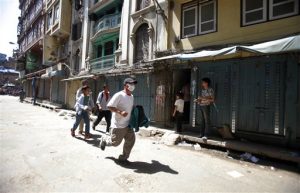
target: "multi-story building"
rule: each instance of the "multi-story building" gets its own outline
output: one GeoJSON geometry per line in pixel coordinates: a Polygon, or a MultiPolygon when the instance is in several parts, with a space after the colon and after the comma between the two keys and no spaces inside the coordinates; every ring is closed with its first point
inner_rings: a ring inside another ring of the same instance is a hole
{"type": "Polygon", "coordinates": [[[81,86],[81,80],[88,80],[95,97],[104,84],[108,84],[112,94],[123,88],[122,81],[126,76],[135,76],[139,83],[134,93],[136,104],[142,104],[151,121],[171,126],[171,114],[176,92],[186,90],[186,102],[187,126],[198,133],[201,121],[199,108],[192,102],[200,92],[200,82],[203,77],[210,77],[216,96],[216,108],[211,109],[213,128],[228,124],[236,136],[262,141],[270,141],[275,144],[298,146],[300,137],[299,101],[297,97],[300,93],[299,49],[300,4],[298,0],[175,0],[85,0],[66,1],[62,0],[44,0],[20,0],[21,15],[19,26],[19,40],[21,56],[19,60],[24,60],[24,65],[18,67],[25,72],[25,78],[43,75],[43,92],[38,93],[52,101],[64,102],[68,107],[74,107],[76,90],[81,86]],[[65,66],[64,72],[68,71],[70,77],[63,80],[59,72],[65,66]]]}
{"type": "Polygon", "coordinates": [[[24,79],[24,86],[28,97],[33,97],[33,88],[34,88],[37,98],[43,100],[60,103],[65,103],[64,84],[60,80],[64,75],[66,71],[65,66],[68,66],[69,56],[69,45],[68,43],[70,35],[70,14],[71,16],[70,2],[61,0],[20,0],[21,17],[19,17],[18,32],[18,36],[19,50],[17,68],[20,72],[21,78],[24,79]],[[34,85],[32,83],[32,78],[35,77],[34,85]]]}
{"type": "Polygon", "coordinates": [[[98,92],[102,87],[106,80],[102,75],[116,66],[115,57],[115,53],[118,48],[119,40],[121,17],[122,7],[123,1],[110,0],[108,1],[82,1],[78,0],[73,2],[72,31],[72,68],[76,75],[65,80],[67,83],[67,100],[67,106],[70,107],[74,106],[75,101],[74,99],[76,91],[81,85],[81,80],[87,80],[93,92],[93,97],[97,97],[98,92]]]}
{"type": "MultiPolygon", "coordinates": [[[[218,0],[178,0],[170,2],[168,38],[168,50],[174,54],[156,62],[172,64],[173,69],[170,74],[174,91],[180,90],[187,80],[190,86],[192,101],[199,94],[201,77],[209,77],[212,81],[212,86],[215,90],[217,110],[212,107],[212,124],[217,127],[225,124],[229,125],[234,133],[238,136],[261,141],[271,141],[276,144],[291,144],[299,146],[300,132],[300,123],[297,114],[299,115],[299,102],[296,98],[299,93],[299,45],[300,21],[298,0],[232,0],[228,1],[218,0]],[[264,42],[270,43],[260,44],[264,42]],[[248,45],[256,45],[251,47],[248,45]]],[[[197,125],[201,123],[200,114],[196,105],[190,104],[190,123],[197,131],[197,125]]]]}
{"type": "MultiPolygon", "coordinates": [[[[24,86],[28,97],[32,97],[32,92],[31,81],[30,79],[34,76],[39,76],[45,72],[43,62],[43,49],[44,28],[45,18],[43,14],[44,3],[43,0],[20,0],[19,8],[21,9],[21,16],[19,17],[18,32],[19,55],[18,61],[19,61],[16,69],[20,71],[21,78],[25,78],[24,86]]],[[[45,95],[41,92],[36,91],[39,95],[42,99],[45,95]]],[[[36,84],[40,84],[39,80],[36,84]]]]}
{"type": "Polygon", "coordinates": [[[69,69],[70,63],[70,44],[71,22],[71,16],[72,12],[71,7],[71,2],[62,0],[46,0],[45,5],[45,19],[46,23],[45,28],[43,57],[43,61],[45,65],[50,66],[46,69],[46,73],[41,76],[42,79],[49,82],[50,86],[49,91],[50,94],[49,101],[61,104],[65,104],[66,100],[65,96],[66,86],[65,82],[60,81],[65,78],[67,74],[73,73],[69,69]]]}
{"type": "Polygon", "coordinates": [[[169,108],[165,109],[161,108],[162,100],[163,96],[155,97],[156,90],[161,83],[162,77],[167,77],[160,70],[154,71],[150,61],[156,58],[160,52],[167,49],[168,33],[167,34],[168,22],[168,1],[164,0],[155,1],[145,0],[129,1],[131,0],[124,0],[120,23],[119,46],[115,45],[115,63],[112,69],[101,72],[105,75],[105,81],[110,87],[112,92],[115,92],[123,88],[122,80],[127,76],[135,76],[139,83],[134,93],[135,99],[135,103],[143,105],[146,113],[152,121],[158,122],[162,122],[162,117],[167,116],[167,112],[169,108]]]}

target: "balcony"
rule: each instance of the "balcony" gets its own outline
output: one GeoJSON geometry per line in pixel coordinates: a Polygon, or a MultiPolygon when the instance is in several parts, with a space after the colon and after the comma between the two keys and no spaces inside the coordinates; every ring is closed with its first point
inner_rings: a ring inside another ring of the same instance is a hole
{"type": "Polygon", "coordinates": [[[70,35],[71,25],[71,13],[72,9],[70,1],[60,0],[47,0],[47,5],[46,30],[46,34],[51,36],[55,36],[59,37],[64,38],[68,37],[70,35]]]}
{"type": "Polygon", "coordinates": [[[93,73],[98,72],[99,72],[104,69],[112,68],[114,66],[115,62],[115,55],[113,54],[114,55],[110,55],[94,59],[90,60],[90,68],[93,73]]]}
{"type": "Polygon", "coordinates": [[[121,19],[121,15],[122,14],[119,13],[115,14],[107,15],[103,17],[96,22],[94,26],[94,35],[100,32],[111,29],[120,27],[121,19]]]}

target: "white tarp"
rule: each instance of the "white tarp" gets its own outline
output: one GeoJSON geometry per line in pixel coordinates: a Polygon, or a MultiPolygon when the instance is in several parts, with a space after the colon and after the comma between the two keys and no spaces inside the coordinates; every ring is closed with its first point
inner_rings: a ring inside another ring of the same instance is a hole
{"type": "Polygon", "coordinates": [[[192,59],[197,58],[212,57],[224,55],[234,54],[238,52],[239,51],[246,51],[261,54],[290,52],[293,51],[300,51],[300,35],[296,35],[298,36],[294,36],[281,39],[262,43],[253,45],[251,46],[243,46],[241,45],[229,47],[218,50],[205,50],[194,53],[188,54],[178,54],[164,57],[158,58],[152,61],[156,61],[170,59],[192,59]]]}

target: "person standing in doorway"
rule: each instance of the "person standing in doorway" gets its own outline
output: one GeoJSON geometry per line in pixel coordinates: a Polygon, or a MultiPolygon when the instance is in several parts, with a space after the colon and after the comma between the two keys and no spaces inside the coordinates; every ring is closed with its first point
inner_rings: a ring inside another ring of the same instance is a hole
{"type": "Polygon", "coordinates": [[[189,123],[190,111],[190,84],[188,81],[183,87],[181,91],[183,93],[184,107],[184,121],[185,123],[189,123]]]}
{"type": "Polygon", "coordinates": [[[183,94],[181,93],[177,93],[176,96],[175,106],[173,114],[173,118],[174,116],[176,120],[176,129],[178,133],[181,133],[182,131],[182,125],[184,117],[184,106],[185,104],[183,98],[183,94]]]}
{"type": "Polygon", "coordinates": [[[201,82],[201,92],[200,96],[196,99],[195,100],[200,106],[202,121],[200,137],[206,140],[210,132],[209,128],[210,126],[210,107],[214,102],[215,98],[214,94],[214,90],[210,87],[211,81],[209,78],[203,78],[201,82]]]}
{"type": "MultiPolygon", "coordinates": [[[[82,94],[82,89],[84,86],[88,86],[88,81],[86,80],[84,80],[81,82],[82,86],[77,90],[76,94],[75,103],[78,101],[82,94]]],[[[83,132],[84,120],[81,120],[80,124],[79,125],[79,134],[83,135],[83,132]]]]}
{"type": "Polygon", "coordinates": [[[123,148],[123,153],[119,157],[119,161],[123,162],[128,163],[128,159],[131,151],[135,143],[135,135],[134,130],[129,128],[129,124],[131,116],[131,112],[133,108],[134,100],[132,93],[135,89],[137,81],[132,78],[126,78],[124,81],[124,89],[114,95],[110,101],[107,106],[112,112],[112,125],[111,136],[107,138],[101,138],[100,145],[99,143],[101,149],[104,151],[106,146],[116,146],[120,145],[123,139],[125,140],[123,148]]]}
{"type": "Polygon", "coordinates": [[[106,128],[106,132],[108,135],[111,124],[111,114],[112,114],[110,110],[108,109],[107,105],[109,102],[111,98],[109,90],[109,87],[106,85],[103,86],[103,91],[99,92],[96,103],[98,108],[97,114],[97,118],[93,124],[92,128],[95,130],[97,125],[99,124],[103,117],[104,117],[107,124],[106,128]]]}
{"type": "Polygon", "coordinates": [[[82,89],[82,94],[79,98],[75,105],[76,113],[76,119],[72,129],[71,130],[71,134],[74,138],[75,136],[75,131],[83,118],[85,125],[85,139],[89,139],[91,137],[90,132],[90,124],[89,113],[92,109],[94,107],[94,103],[91,97],[90,96],[90,88],[87,86],[83,86],[82,89]]]}

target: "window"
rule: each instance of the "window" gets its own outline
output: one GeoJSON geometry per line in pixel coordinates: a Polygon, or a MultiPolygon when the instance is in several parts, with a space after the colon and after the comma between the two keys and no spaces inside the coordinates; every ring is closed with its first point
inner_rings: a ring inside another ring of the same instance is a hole
{"type": "Polygon", "coordinates": [[[183,10],[183,37],[187,37],[196,35],[197,33],[197,7],[192,7],[183,10]]]}
{"type": "Polygon", "coordinates": [[[299,0],[270,0],[270,3],[269,8],[270,6],[269,16],[271,20],[290,16],[299,14],[299,0]]]}
{"type": "Polygon", "coordinates": [[[211,32],[216,31],[216,5],[215,1],[209,1],[211,2],[204,3],[199,5],[199,34],[203,34],[211,32]]]}
{"type": "Polygon", "coordinates": [[[47,21],[47,29],[49,29],[52,25],[52,20],[53,20],[52,16],[52,12],[51,10],[48,14],[47,21]]]}
{"type": "Polygon", "coordinates": [[[243,26],[264,22],[276,19],[278,19],[299,14],[299,0],[242,0],[242,22],[243,26]]]}
{"type": "Polygon", "coordinates": [[[136,33],[135,50],[135,58],[134,62],[140,62],[138,61],[148,60],[149,56],[149,42],[148,25],[146,24],[142,24],[138,29],[136,33]]]}
{"type": "Polygon", "coordinates": [[[194,1],[190,3],[184,4],[182,10],[182,37],[184,38],[197,35],[200,35],[216,31],[216,0],[210,0],[208,1],[200,0],[198,1],[194,1]]]}
{"type": "Polygon", "coordinates": [[[115,43],[115,45],[116,51],[119,47],[119,39],[118,37],[115,43]]]}
{"type": "Polygon", "coordinates": [[[108,41],[110,42],[106,42],[104,46],[104,54],[105,56],[110,55],[112,55],[114,51],[114,42],[112,41],[108,41]]]}
{"type": "Polygon", "coordinates": [[[59,4],[56,4],[54,8],[54,23],[56,23],[59,19],[59,17],[60,13],[59,15],[60,9],[59,4]]]}
{"type": "Polygon", "coordinates": [[[80,23],[73,24],[72,27],[72,40],[75,41],[79,39],[80,39],[82,34],[81,35],[82,29],[82,22],[78,22],[80,23]]]}
{"type": "Polygon", "coordinates": [[[83,0],[75,0],[75,10],[77,10],[77,11],[81,9],[82,6],[83,8],[83,0]]]}
{"type": "Polygon", "coordinates": [[[261,22],[266,21],[267,12],[266,9],[267,4],[267,0],[244,0],[243,5],[243,25],[248,25],[257,23],[261,22]]]}
{"type": "Polygon", "coordinates": [[[151,0],[137,0],[136,3],[136,11],[143,9],[149,6],[151,2],[151,0]]]}
{"type": "Polygon", "coordinates": [[[102,56],[102,45],[98,45],[97,48],[97,58],[103,57],[102,56]]]}

